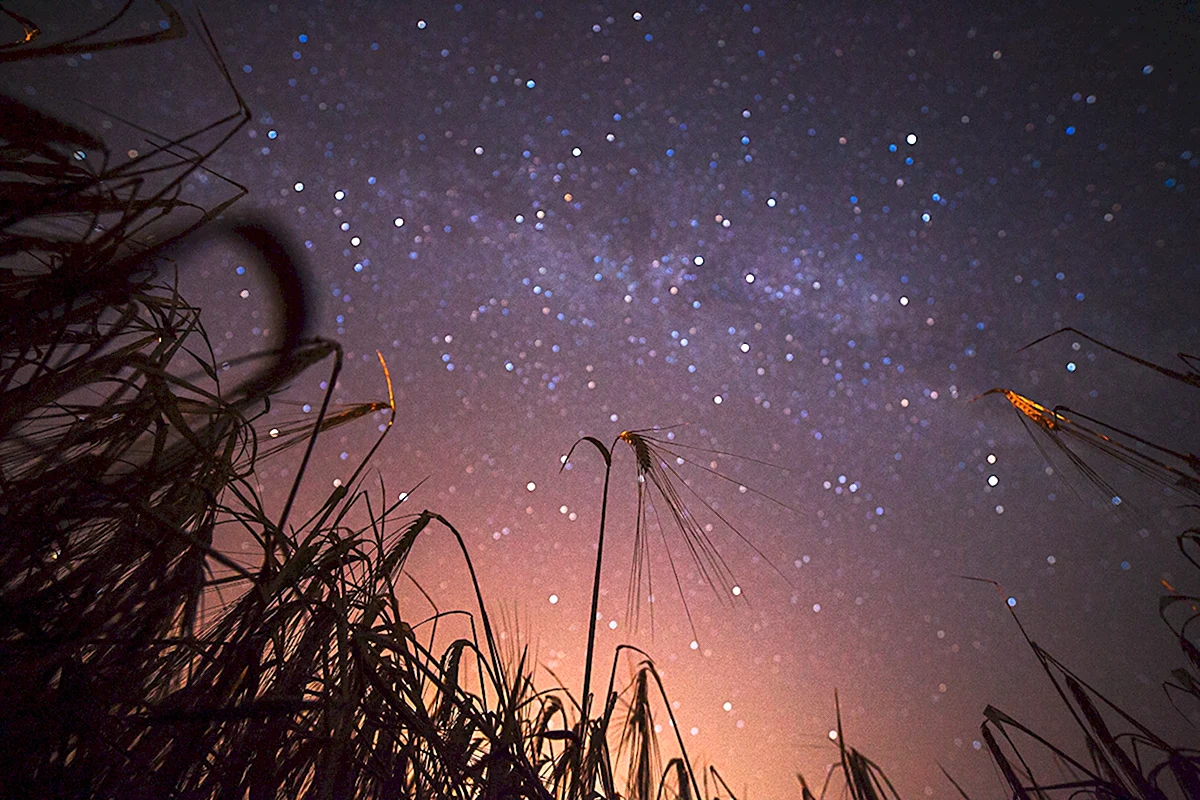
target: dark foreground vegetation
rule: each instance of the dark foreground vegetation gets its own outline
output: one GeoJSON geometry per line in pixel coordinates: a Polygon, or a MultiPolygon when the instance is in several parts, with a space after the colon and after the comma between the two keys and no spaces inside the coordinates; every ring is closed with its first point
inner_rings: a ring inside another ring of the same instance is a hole
{"type": "MultiPolygon", "coordinates": [[[[361,480],[370,456],[314,510],[296,506],[315,441],[325,430],[361,418],[398,415],[382,358],[381,396],[359,405],[330,404],[341,362],[339,344],[307,332],[304,275],[283,238],[253,221],[231,224],[225,217],[245,190],[227,176],[228,197],[211,209],[181,200],[180,187],[250,118],[202,23],[189,25],[164,1],[169,29],[128,39],[112,38],[117,24],[67,42],[44,44],[36,22],[3,11],[21,39],[0,47],[0,62],[151,43],[191,34],[211,52],[231,105],[230,115],[181,136],[143,132],[154,146],[116,166],[101,140],[8,98],[0,98],[0,795],[7,797],[248,798],[713,798],[734,796],[716,769],[701,770],[689,759],[650,655],[625,647],[609,657],[595,654],[590,636],[584,698],[533,685],[533,664],[500,650],[477,582],[475,608],[426,615],[396,593],[409,556],[430,535],[450,535],[473,582],[473,565],[462,535],[432,510],[413,514],[361,480]],[[197,238],[255,253],[282,315],[281,346],[218,363],[197,309],[173,288],[197,238]],[[330,388],[316,414],[290,427],[262,424],[272,398],[305,369],[326,369],[330,388]],[[292,459],[296,476],[280,512],[267,513],[255,472],[266,459],[292,459]],[[253,560],[233,559],[213,539],[226,528],[256,543],[253,560]],[[616,656],[633,655],[641,662],[630,685],[616,685],[616,656]],[[465,614],[472,635],[447,641],[438,623],[465,614]]],[[[1049,679],[1048,689],[1078,724],[1079,742],[1053,743],[989,705],[983,712],[982,737],[1000,771],[1003,793],[1018,798],[1200,798],[1200,758],[1171,745],[1027,639],[1049,679]]],[[[1200,501],[1200,463],[1065,408],[1048,409],[1013,392],[1004,393],[1033,431],[1099,488],[1115,495],[1088,459],[1112,459],[1200,501]]],[[[669,512],[685,536],[700,536],[652,432],[627,432],[609,446],[589,438],[611,470],[614,447],[628,445],[643,479],[638,489],[669,512]]],[[[844,793],[863,800],[896,796],[883,771],[838,735],[839,752],[827,775],[796,786],[803,799],[844,793]]],[[[1186,711],[1200,701],[1200,652],[1190,634],[1200,600],[1170,589],[1160,610],[1184,657],[1163,688],[1186,711]]],[[[1200,528],[1178,536],[1181,554],[1199,568],[1200,528]]],[[[1185,357],[1186,372],[1140,363],[1199,389],[1200,376],[1185,357]]],[[[716,583],[724,566],[705,541],[694,541],[716,583]]]]}

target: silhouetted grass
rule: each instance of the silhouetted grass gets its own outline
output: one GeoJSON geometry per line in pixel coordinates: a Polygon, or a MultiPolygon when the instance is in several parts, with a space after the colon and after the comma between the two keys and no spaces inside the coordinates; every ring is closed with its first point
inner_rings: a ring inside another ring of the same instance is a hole
{"type": "MultiPolygon", "coordinates": [[[[1140,800],[1164,800],[1168,797],[1200,797],[1200,750],[1168,742],[1132,714],[1119,707],[1028,636],[1013,611],[1013,617],[1064,708],[1077,726],[1088,760],[1082,762],[1003,711],[987,706],[981,735],[1014,798],[1057,797],[1136,798],[1140,800]],[[1044,765],[1047,759],[1056,766],[1052,778],[1044,765]]],[[[1107,423],[1061,405],[1050,409],[1009,389],[994,389],[984,394],[1002,394],[1016,410],[1042,454],[1051,460],[1040,440],[1047,440],[1092,485],[1114,504],[1120,504],[1120,495],[1090,460],[1100,460],[1121,467],[1169,488],[1188,499],[1200,499],[1200,463],[1195,456],[1164,447],[1129,431],[1128,426],[1107,423]]],[[[1173,670],[1162,688],[1173,703],[1185,696],[1200,699],[1195,671],[1200,665],[1200,652],[1188,630],[1200,616],[1196,598],[1181,594],[1164,581],[1170,594],[1160,600],[1160,614],[1179,644],[1189,666],[1173,670]],[[1181,620],[1170,615],[1187,607],[1181,620]]],[[[1167,369],[1069,328],[1055,333],[1071,332],[1141,366],[1192,388],[1200,388],[1191,355],[1179,354],[1188,372],[1167,369]]],[[[1195,568],[1200,565],[1188,552],[1188,542],[1196,542],[1197,530],[1192,527],[1178,537],[1179,550],[1195,568]]]]}
{"type": "MultiPolygon", "coordinates": [[[[100,139],[8,99],[0,133],[6,203],[0,225],[0,278],[4,316],[0,326],[0,602],[0,793],[6,796],[205,797],[579,797],[595,788],[612,797],[626,778],[633,797],[702,796],[690,763],[681,754],[662,768],[651,721],[655,703],[670,711],[650,658],[643,653],[626,710],[614,668],[594,718],[566,692],[535,690],[525,653],[513,662],[502,658],[464,540],[451,523],[433,510],[409,515],[360,482],[369,456],[299,524],[295,504],[317,436],[333,427],[396,408],[383,362],[388,398],[335,409],[328,390],[317,414],[263,431],[257,423],[275,395],[303,370],[326,362],[332,388],[342,365],[338,344],[307,335],[303,274],[285,243],[262,225],[216,226],[217,235],[256,250],[284,318],[282,344],[277,349],[218,364],[199,315],[165,275],[195,241],[245,190],[230,180],[231,196],[210,210],[182,202],[178,189],[250,116],[209,38],[205,39],[237,107],[229,116],[180,137],[150,135],[151,151],[114,167],[100,139]],[[455,538],[477,594],[468,637],[444,641],[437,622],[454,613],[407,609],[395,589],[413,547],[434,531],[455,538]],[[259,460],[289,452],[300,462],[281,513],[269,514],[255,490],[259,460]],[[229,558],[212,545],[217,526],[233,526],[258,545],[257,563],[229,558]],[[239,362],[254,373],[234,386],[222,379],[239,362]]],[[[150,39],[95,41],[131,9],[126,5],[110,23],[79,38],[31,51],[43,55],[148,43],[150,39]]],[[[159,3],[172,26],[153,40],[185,34],[170,4],[159,3]]],[[[37,22],[20,19],[30,43],[39,38],[37,22]]],[[[29,57],[31,50],[9,50],[4,60],[29,57]]]]}

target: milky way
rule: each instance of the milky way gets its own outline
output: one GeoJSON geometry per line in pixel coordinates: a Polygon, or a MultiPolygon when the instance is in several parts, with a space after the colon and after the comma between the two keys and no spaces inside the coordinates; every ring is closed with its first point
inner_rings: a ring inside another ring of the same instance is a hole
{"type": "MultiPolygon", "coordinates": [[[[801,4],[345,3],[208,3],[202,10],[254,118],[214,163],[252,191],[238,208],[269,213],[304,248],[323,333],[343,342],[348,358],[334,401],[377,400],[384,390],[375,350],[389,359],[401,420],[373,463],[390,497],[428,478],[407,502],[441,511],[463,530],[508,641],[528,644],[542,684],[581,682],[603,464],[592,451],[560,461],[581,434],[610,441],[623,429],[668,425],[692,487],[688,500],[736,582],[710,588],[675,531],[649,537],[654,603],[643,585],[636,628],[626,609],[637,489],[633,453],[616,450],[597,668],[606,675],[616,644],[634,642],[658,662],[690,755],[711,763],[752,797],[797,795],[796,770],[819,782],[836,751],[830,740],[837,689],[847,738],[883,766],[906,796],[951,796],[939,763],[971,790],[1000,792],[978,728],[988,702],[1077,750],[1078,737],[1005,606],[1012,606],[1033,637],[1103,691],[1170,735],[1186,729],[1159,687],[1183,658],[1156,616],[1162,581],[1195,581],[1175,549],[1182,499],[1114,468],[1119,507],[1061,462],[1048,465],[1003,397],[973,398],[996,385],[1122,423],[1183,450],[1196,446],[1190,391],[1072,334],[1016,350],[1065,325],[1162,363],[1196,347],[1199,144],[1194,13],[1102,17],[1052,4],[801,4]]],[[[102,132],[116,151],[137,148],[141,136],[116,116],[171,135],[227,112],[230,101],[198,36],[149,47],[5,69],[3,89],[102,132]]],[[[253,273],[236,254],[214,251],[181,275],[224,359],[268,344],[271,324],[253,273]]],[[[311,503],[354,470],[384,418],[327,435],[307,485],[311,503]]],[[[470,605],[461,559],[447,542],[430,539],[409,570],[442,608],[470,605]]],[[[312,371],[288,395],[298,403],[319,401],[325,376],[312,371]]],[[[213,187],[198,175],[185,190],[198,199],[213,187]]],[[[159,13],[147,2],[137,20],[153,30],[159,13]]],[[[47,31],[82,23],[42,17],[47,31]]]]}

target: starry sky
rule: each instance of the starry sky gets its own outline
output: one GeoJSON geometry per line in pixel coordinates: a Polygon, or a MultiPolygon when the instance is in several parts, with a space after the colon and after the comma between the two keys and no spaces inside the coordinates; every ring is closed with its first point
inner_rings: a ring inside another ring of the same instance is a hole
{"type": "MultiPolygon", "coordinates": [[[[1195,738],[1159,688],[1183,659],[1156,615],[1162,580],[1196,588],[1173,539],[1186,523],[1181,498],[1096,461],[1122,493],[1119,508],[1061,462],[1048,465],[1003,397],[973,398],[996,385],[1079,409],[1185,450],[1197,446],[1193,392],[1070,334],[1017,350],[1064,325],[1165,364],[1198,345],[1200,134],[1195,12],[1173,3],[1101,13],[1070,3],[807,3],[209,2],[200,9],[254,117],[212,163],[251,190],[238,209],[265,214],[301,246],[317,306],[313,329],[347,348],[336,403],[384,399],[378,348],[395,378],[399,416],[367,479],[391,498],[427,479],[407,502],[442,512],[463,531],[506,641],[529,646],[540,683],[580,687],[604,465],[590,449],[560,462],[577,437],[668,425],[695,494],[686,497],[735,577],[737,589],[706,586],[677,531],[650,536],[654,603],[643,585],[638,623],[627,614],[637,488],[632,451],[616,449],[598,640],[604,677],[617,644],[637,643],[659,664],[690,754],[754,797],[798,797],[797,770],[819,783],[837,751],[830,741],[837,690],[847,739],[884,767],[904,796],[952,796],[938,765],[981,796],[1001,792],[978,728],[989,702],[1077,753],[1079,739],[1008,612],[1005,598],[1038,642],[1164,735],[1195,738]],[[1004,594],[962,576],[996,579],[1004,594]]],[[[190,37],[149,47],[5,67],[0,89],[101,133],[116,154],[146,146],[130,122],[174,136],[232,111],[233,102],[195,29],[190,37]]],[[[216,246],[191,255],[180,274],[223,359],[270,345],[272,312],[251,265],[216,246]]],[[[301,501],[313,505],[367,453],[383,415],[325,436],[301,501]]],[[[442,608],[470,606],[467,579],[451,540],[431,535],[410,562],[411,572],[442,608]]],[[[37,3],[12,3],[54,40],[115,13],[119,3],[97,1],[77,16],[37,3]]],[[[307,372],[273,414],[302,418],[322,398],[328,371],[307,372]]],[[[288,486],[295,465],[282,456],[259,475],[268,497],[288,486]]],[[[122,30],[153,32],[163,13],[141,2],[122,30]]],[[[183,191],[199,203],[219,196],[219,181],[198,174],[183,191]]]]}

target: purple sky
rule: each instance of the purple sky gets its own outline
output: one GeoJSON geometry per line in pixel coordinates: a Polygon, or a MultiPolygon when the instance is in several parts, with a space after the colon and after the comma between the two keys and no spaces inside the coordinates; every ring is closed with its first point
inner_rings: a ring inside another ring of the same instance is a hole
{"type": "MultiPolygon", "coordinates": [[[[337,402],[383,399],[378,348],[395,377],[400,421],[373,462],[391,497],[429,476],[410,503],[442,512],[463,530],[507,641],[529,644],[542,683],[581,681],[603,464],[583,450],[560,475],[560,458],[583,433],[609,441],[623,429],[671,425],[678,444],[737,453],[784,468],[680,449],[735,479],[730,485],[692,465],[678,469],[785,577],[781,577],[693,496],[688,500],[737,580],[739,596],[706,587],[677,532],[651,535],[654,635],[643,588],[640,629],[626,615],[636,490],[632,452],[616,451],[597,669],[606,678],[614,646],[636,642],[659,662],[689,751],[753,797],[799,797],[796,770],[819,783],[836,752],[829,741],[838,690],[848,740],[886,768],[905,797],[952,796],[938,764],[980,795],[1001,793],[978,729],[989,702],[1076,751],[1079,739],[994,589],[958,576],[998,579],[1033,637],[1164,735],[1192,736],[1159,687],[1184,660],[1156,615],[1161,580],[1196,587],[1175,547],[1184,499],[1109,467],[1119,508],[1059,462],[1053,474],[1003,398],[969,399],[996,385],[1078,409],[1186,451],[1197,443],[1190,391],[1068,334],[1018,354],[1020,346],[1065,324],[1164,364],[1197,344],[1200,147],[1194,13],[1094,17],[1058,4],[699,4],[256,2],[205,4],[203,12],[254,118],[213,163],[252,189],[240,208],[264,210],[305,247],[323,334],[340,338],[348,353],[337,402]],[[697,647],[672,575],[669,551],[696,627],[697,647]]],[[[104,111],[175,136],[232,108],[198,35],[149,48],[5,67],[0,89],[103,134],[117,154],[141,146],[141,136],[104,111]]],[[[269,311],[236,254],[210,251],[182,276],[224,358],[268,345],[269,311]]],[[[326,436],[303,498],[309,504],[350,473],[372,442],[381,416],[326,436]]],[[[442,608],[469,603],[461,561],[447,540],[431,535],[409,566],[442,608]]],[[[54,38],[82,23],[15,2],[54,38]]],[[[326,373],[313,370],[288,396],[316,404],[326,373]]],[[[285,456],[261,475],[268,493],[287,485],[285,456]]],[[[126,28],[157,26],[157,7],[142,2],[126,28]]],[[[186,191],[201,199],[215,189],[196,178],[186,191]]]]}

